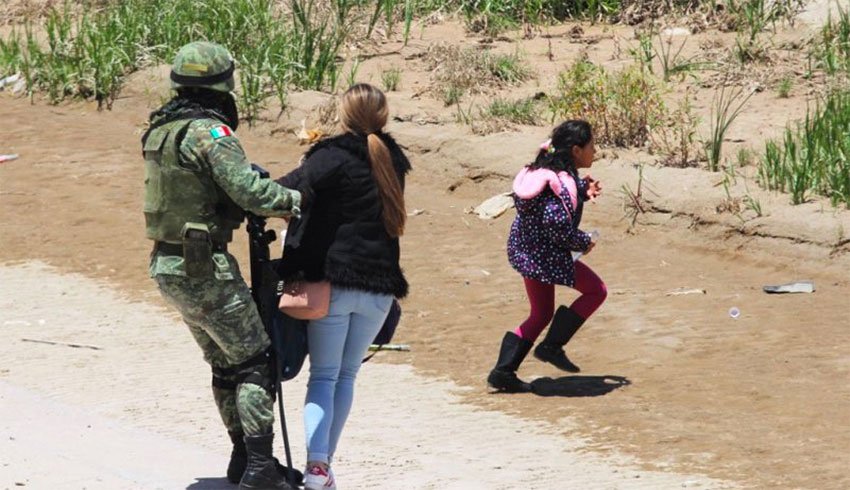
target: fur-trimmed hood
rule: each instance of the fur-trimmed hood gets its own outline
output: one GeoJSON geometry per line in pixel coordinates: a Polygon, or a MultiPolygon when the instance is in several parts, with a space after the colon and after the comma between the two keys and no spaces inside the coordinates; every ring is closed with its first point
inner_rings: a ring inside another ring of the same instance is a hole
{"type": "MultiPolygon", "coordinates": [[[[334,148],[338,148],[348,152],[364,162],[369,160],[367,137],[366,136],[353,133],[345,133],[339,135],[324,139],[312,146],[304,155],[305,159],[322,149],[334,148]]],[[[408,159],[401,148],[390,134],[378,131],[377,135],[385,144],[389,151],[397,173],[402,174],[407,174],[412,168],[408,159]]]]}

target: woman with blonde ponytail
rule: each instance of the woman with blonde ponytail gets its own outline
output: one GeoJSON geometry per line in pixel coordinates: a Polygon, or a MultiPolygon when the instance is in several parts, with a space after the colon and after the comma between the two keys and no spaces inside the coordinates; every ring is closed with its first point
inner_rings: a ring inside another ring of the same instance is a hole
{"type": "Polygon", "coordinates": [[[388,119],[387,99],[380,90],[368,84],[357,84],[341,97],[340,116],[343,134],[321,141],[308,151],[301,166],[277,181],[287,187],[301,190],[304,196],[301,218],[292,220],[286,236],[283,259],[278,271],[284,280],[328,281],[331,285],[331,299],[328,316],[310,322],[308,329],[310,373],[304,411],[307,451],[306,490],[335,489],[334,477],[330,465],[352,404],[354,382],[363,357],[387,316],[394,298],[404,298],[408,292],[408,284],[399,265],[399,238],[404,232],[406,216],[404,197],[405,174],[411,169],[409,161],[391,136],[383,131],[388,119]]]}

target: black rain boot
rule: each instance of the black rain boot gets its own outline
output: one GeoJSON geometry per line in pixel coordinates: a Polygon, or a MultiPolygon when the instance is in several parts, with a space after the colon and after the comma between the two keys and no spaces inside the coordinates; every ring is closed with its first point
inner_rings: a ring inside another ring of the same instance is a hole
{"type": "Polygon", "coordinates": [[[272,456],[273,433],[259,436],[245,436],[244,440],[248,459],[246,468],[239,485],[239,490],[295,490],[278,470],[276,461],[272,456]]]}
{"type": "Polygon", "coordinates": [[[230,483],[237,484],[239,483],[245,471],[247,464],[247,453],[244,440],[244,434],[241,432],[228,432],[233,445],[226,475],[227,479],[230,483]]]}
{"type": "Polygon", "coordinates": [[[580,368],[568,359],[563,348],[586,320],[567,307],[562,305],[557,310],[545,338],[534,350],[534,356],[541,361],[552,364],[562,370],[573,373],[580,373],[580,368]]]}
{"type": "Polygon", "coordinates": [[[503,338],[496,366],[491,371],[487,379],[488,384],[493,388],[499,391],[511,393],[523,393],[531,391],[531,385],[521,380],[517,377],[516,372],[533,345],[530,341],[523,339],[512,332],[506,332],[503,338]]]}

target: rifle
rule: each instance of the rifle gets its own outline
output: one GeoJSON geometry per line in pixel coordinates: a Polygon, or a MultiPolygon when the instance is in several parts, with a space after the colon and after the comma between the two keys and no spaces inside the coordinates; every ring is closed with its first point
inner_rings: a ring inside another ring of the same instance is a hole
{"type": "MultiPolygon", "coordinates": [[[[249,238],[250,272],[251,276],[251,293],[272,344],[272,349],[275,368],[275,386],[278,403],[282,435],[284,444],[287,465],[286,478],[294,488],[297,484],[292,459],[284,410],[282,383],[282,358],[279,347],[282,343],[282,327],[278,305],[282,284],[275,271],[275,262],[270,259],[269,246],[277,239],[274,230],[266,230],[266,218],[247,212],[247,231],[249,238]]],[[[260,174],[260,178],[269,178],[269,172],[257,165],[252,163],[252,169],[260,174]]]]}

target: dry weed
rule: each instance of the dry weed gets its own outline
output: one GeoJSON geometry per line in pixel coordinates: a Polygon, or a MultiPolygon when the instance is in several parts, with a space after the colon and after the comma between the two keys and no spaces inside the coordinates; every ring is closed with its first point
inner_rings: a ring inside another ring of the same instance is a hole
{"type": "Polygon", "coordinates": [[[457,103],[464,94],[481,94],[491,92],[495,89],[518,85],[532,76],[532,72],[522,60],[519,54],[496,54],[484,49],[464,48],[457,45],[433,44],[423,58],[428,69],[432,71],[431,91],[438,94],[447,106],[457,103]]]}
{"type": "Polygon", "coordinates": [[[63,4],[63,0],[4,0],[2,9],[0,9],[0,25],[25,23],[28,20],[34,19],[43,16],[52,8],[61,8],[63,4]]]}
{"type": "Polygon", "coordinates": [[[313,111],[318,128],[323,135],[330,136],[337,134],[339,131],[339,113],[338,115],[339,104],[338,97],[334,96],[328,98],[325,102],[314,107],[313,111]]]}
{"type": "Polygon", "coordinates": [[[700,157],[699,146],[696,141],[697,127],[699,120],[697,116],[693,114],[693,107],[691,101],[690,91],[686,91],[685,98],[680,101],[675,109],[668,115],[666,123],[650,133],[651,144],[650,151],[660,154],[662,165],[681,168],[698,166],[700,157]]]}

